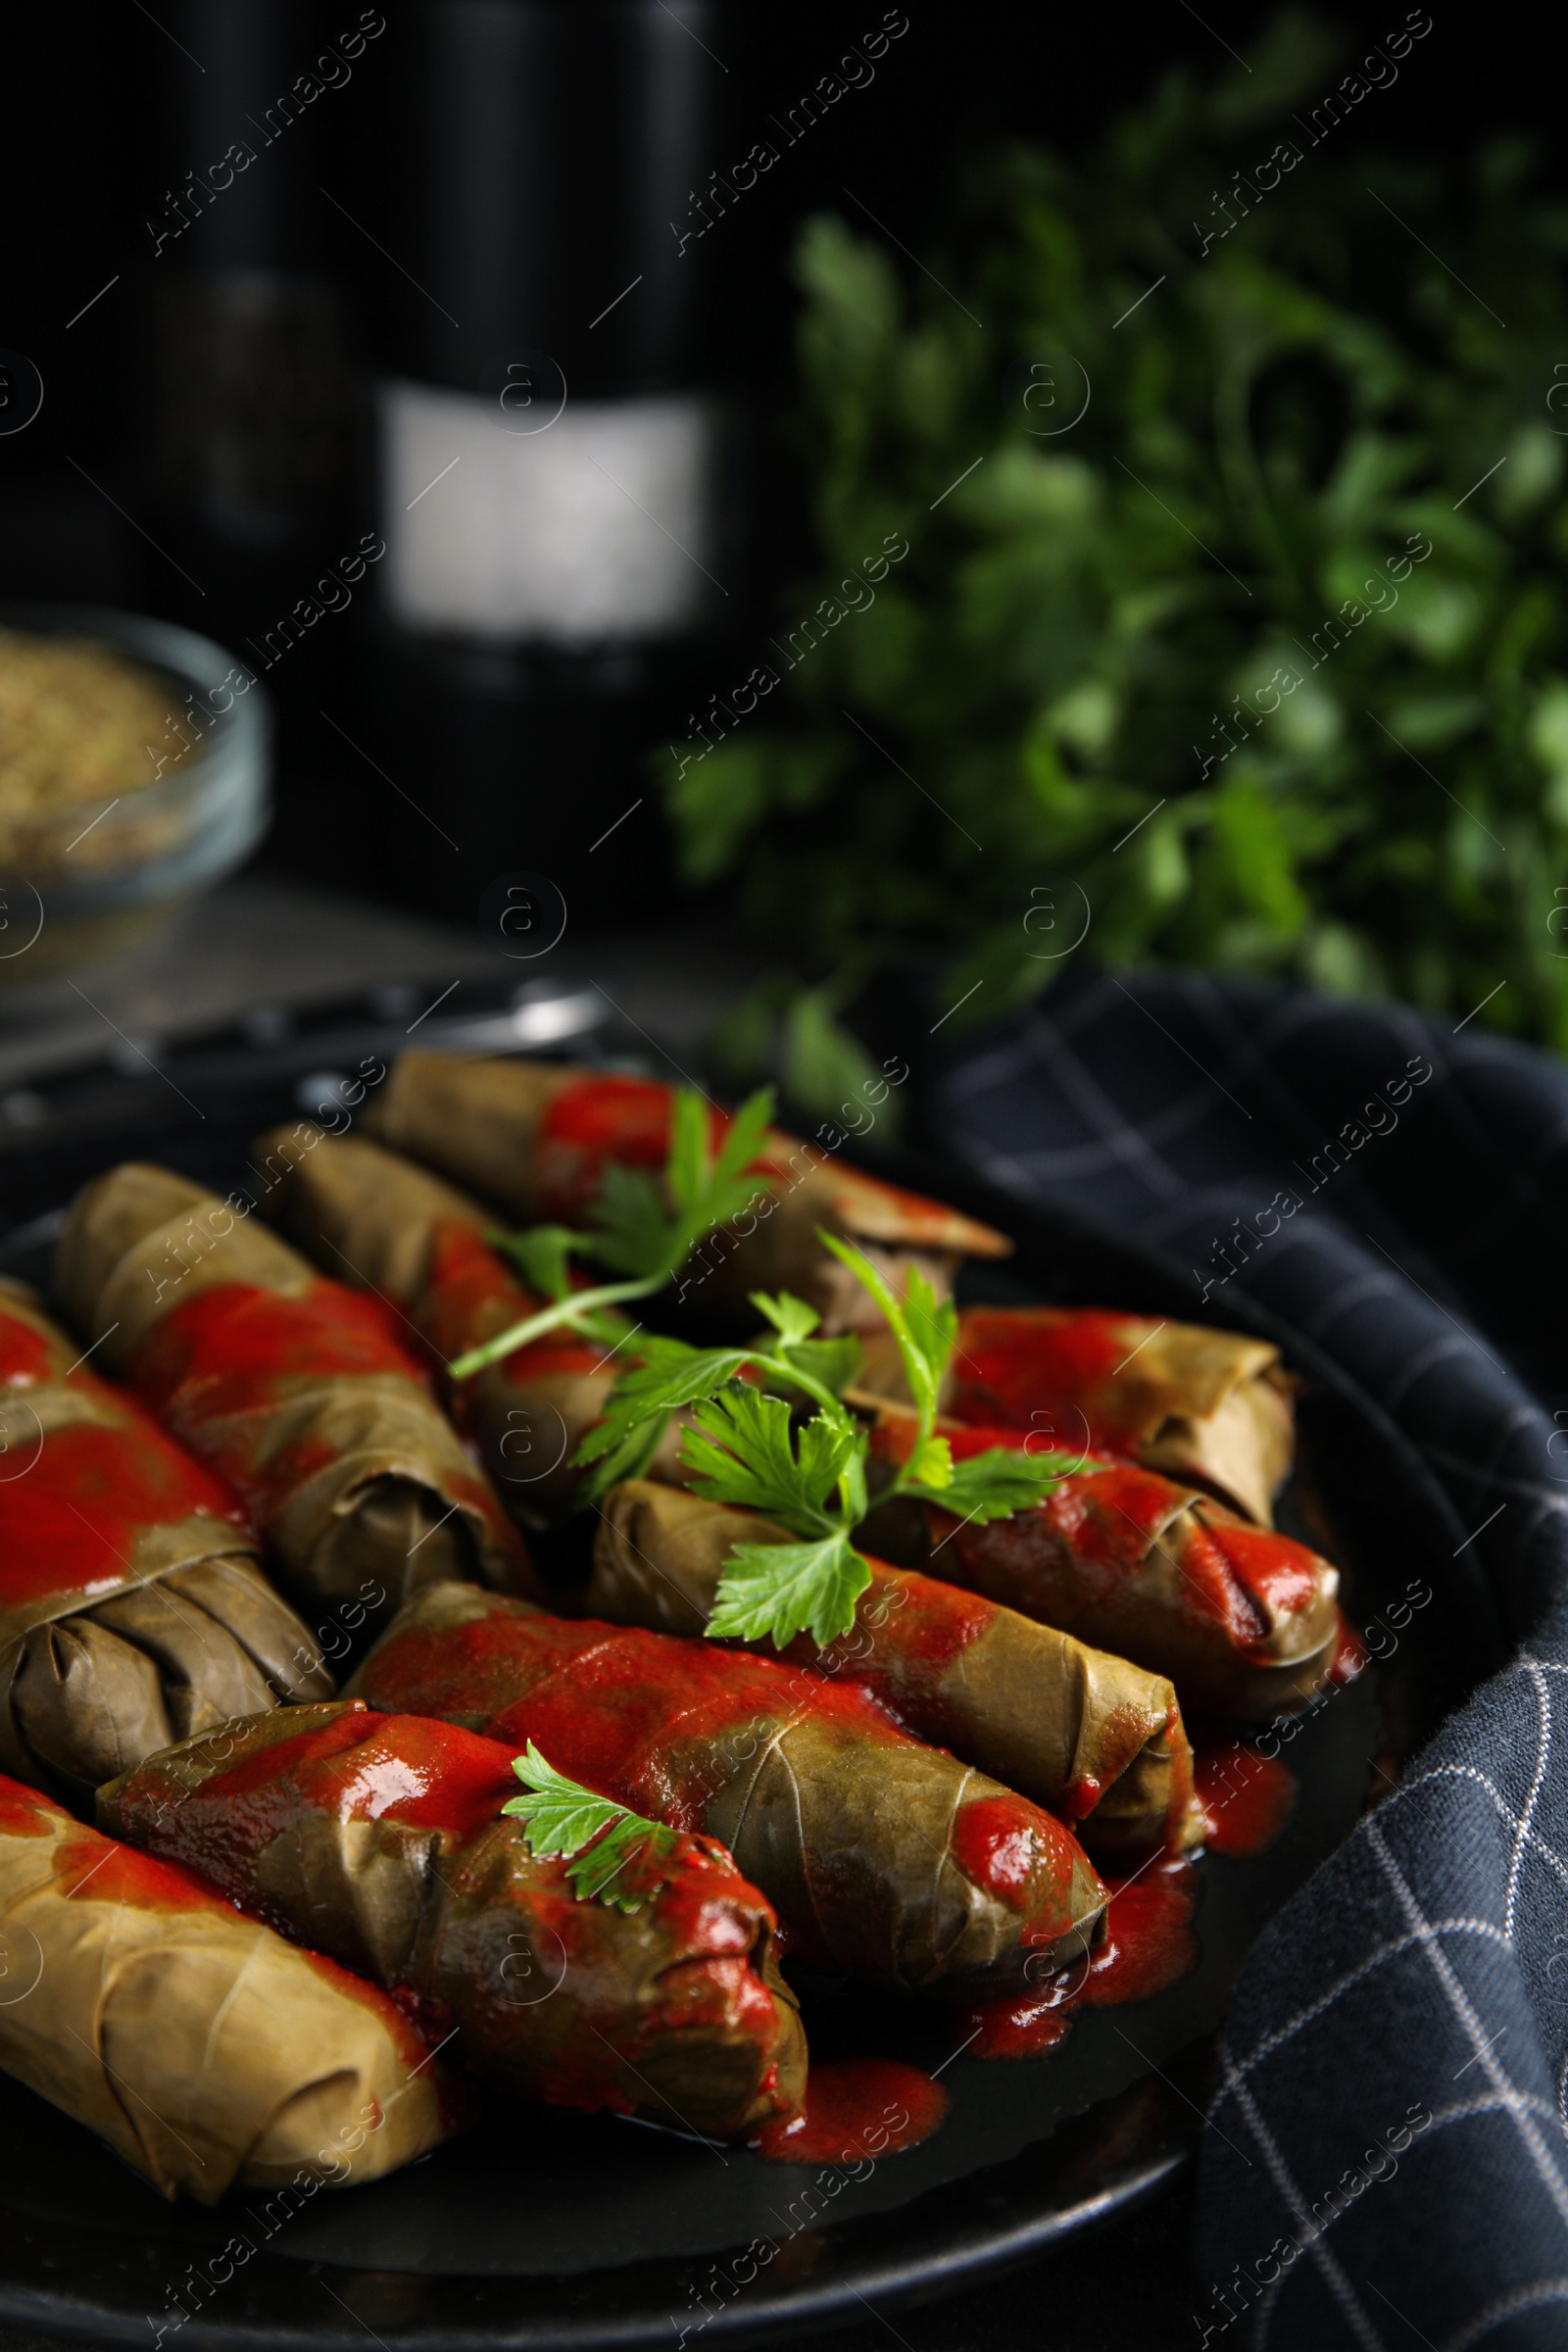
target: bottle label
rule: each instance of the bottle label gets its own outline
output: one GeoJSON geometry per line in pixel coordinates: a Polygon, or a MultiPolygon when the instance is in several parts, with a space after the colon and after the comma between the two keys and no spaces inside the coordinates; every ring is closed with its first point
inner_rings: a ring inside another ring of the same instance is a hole
{"type": "Polygon", "coordinates": [[[697,626],[720,593],[712,577],[716,417],[709,402],[688,393],[605,400],[564,399],[534,432],[517,431],[521,394],[509,385],[510,408],[494,399],[401,381],[384,385],[379,396],[385,588],[394,617],[411,630],[576,647],[675,635],[697,626]]]}

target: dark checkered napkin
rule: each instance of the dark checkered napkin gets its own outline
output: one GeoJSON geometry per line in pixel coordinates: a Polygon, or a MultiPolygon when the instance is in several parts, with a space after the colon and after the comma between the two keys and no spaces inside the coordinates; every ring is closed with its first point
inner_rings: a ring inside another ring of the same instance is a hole
{"type": "Polygon", "coordinates": [[[1285,1910],[1248,1959],[1227,2031],[1200,2176],[1194,2342],[1307,2352],[1345,2344],[1379,2352],[1518,2352],[1568,2344],[1568,1066],[1545,1054],[1409,1012],[1197,975],[1069,976],[1040,1004],[954,1057],[934,1092],[936,1135],[951,1152],[1024,1200],[1048,1199],[1191,1264],[1195,1309],[1244,1290],[1344,1365],[1424,1452],[1496,1591],[1519,1651],[1444,1728],[1388,1797],[1285,1910]]]}

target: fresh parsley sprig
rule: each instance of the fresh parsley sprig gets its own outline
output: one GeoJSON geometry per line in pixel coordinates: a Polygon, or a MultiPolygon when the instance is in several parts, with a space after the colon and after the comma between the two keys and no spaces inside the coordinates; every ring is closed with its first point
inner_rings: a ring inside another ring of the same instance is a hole
{"type": "Polygon", "coordinates": [[[714,1151],[710,1151],[708,1106],[700,1096],[684,1088],[672,1092],[669,1151],[662,1179],[612,1161],[606,1165],[587,1233],[547,1225],[501,1241],[531,1286],[546,1291],[550,1304],[460,1356],[448,1366],[449,1377],[460,1382],[556,1329],[571,1328],[599,1338],[593,1320],[606,1309],[658,1293],[709,1232],[745,1209],[759,1187],[749,1171],[764,1151],[774,1105],[773,1090],[765,1087],[747,1099],[714,1151]],[[622,1279],[578,1290],[570,1288],[570,1257],[589,1256],[622,1279]]]}
{"type": "Polygon", "coordinates": [[[642,1475],[656,1455],[673,1413],[710,1397],[748,1372],[762,1387],[784,1386],[799,1391],[825,1410],[838,1411],[837,1396],[860,1369],[861,1348],[853,1336],[828,1341],[811,1338],[819,1318],[806,1303],[785,1293],[774,1298],[759,1292],[751,1300],[771,1326],[774,1336],[742,1348],[700,1348],[671,1336],[650,1335],[638,1342],[637,1360],[618,1380],[604,1415],[582,1441],[573,1461],[590,1469],[582,1490],[584,1502],[599,1503],[618,1480],[642,1475]]]}
{"type": "MultiPolygon", "coordinates": [[[[598,1463],[588,1499],[599,1500],[616,1477],[636,1475],[652,1460],[674,1409],[691,1412],[680,1457],[693,1491],[707,1499],[756,1510],[788,1529],[794,1544],[737,1544],[729,1553],[706,1630],[710,1638],[769,1639],[780,1647],[807,1629],[819,1647],[850,1630],[871,1568],[851,1539],[867,1510],[868,1433],[838,1397],[859,1365],[858,1342],[813,1339],[819,1317],[798,1298],[752,1295],[776,1336],[746,1348],[700,1350],[677,1341],[650,1342],[642,1362],[618,1381],[609,1410],[575,1458],[598,1463]],[[816,1414],[799,1426],[778,1386],[797,1389],[817,1404],[816,1414]]],[[[898,1344],[916,1415],[914,1443],[882,1500],[909,1497],[982,1524],[1041,1501],[1075,1464],[1070,1456],[991,1448],[956,1466],[948,1440],[935,1432],[942,1384],[956,1339],[957,1311],[912,1267],[904,1298],[897,1298],[865,1253],[823,1231],[817,1237],[874,1297],[898,1344]]]]}
{"type": "Polygon", "coordinates": [[[526,1286],[553,1303],[569,1302],[572,1312],[569,1327],[611,1348],[623,1340],[631,1326],[615,1305],[587,1306],[587,1288],[574,1285],[571,1264],[572,1255],[591,1251],[595,1237],[551,1223],[511,1234],[492,1229],[484,1236],[490,1247],[516,1266],[526,1286]]]}
{"type": "Polygon", "coordinates": [[[612,1884],[636,1854],[646,1849],[664,1857],[675,1849],[678,1835],[665,1825],[652,1822],[575,1783],[554,1769],[529,1740],[525,1755],[513,1759],[513,1769],[529,1792],[508,1800],[501,1813],[522,1820],[529,1850],[537,1859],[571,1856],[566,1875],[578,1900],[596,1898],[628,1914],[642,1907],[648,1892],[612,1891],[612,1884]]]}
{"type": "Polygon", "coordinates": [[[991,1447],[955,1464],[949,1440],[935,1433],[942,1387],[957,1340],[957,1309],[951,1299],[941,1300],[917,1267],[910,1267],[905,1298],[897,1298],[865,1253],[824,1232],[818,1237],[877,1299],[898,1346],[917,1416],[915,1441],[885,1499],[907,1497],[937,1503],[955,1517],[982,1524],[1011,1515],[1044,1499],[1080,1461],[1066,1451],[1043,1450],[1031,1455],[1018,1448],[991,1447]]]}

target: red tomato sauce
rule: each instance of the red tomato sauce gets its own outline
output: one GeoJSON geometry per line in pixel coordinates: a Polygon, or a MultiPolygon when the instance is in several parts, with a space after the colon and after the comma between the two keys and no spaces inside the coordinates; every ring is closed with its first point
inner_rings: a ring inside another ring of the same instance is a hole
{"type": "Polygon", "coordinates": [[[858,1603],[856,1628],[821,1650],[804,1634],[782,1654],[827,1676],[843,1676],[873,1688],[897,1709],[902,1695],[931,1694],[937,1682],[993,1624],[998,1614],[997,1604],[929,1576],[891,1569],[872,1558],[872,1583],[858,1603]]]}
{"type": "Polygon", "coordinates": [[[855,2165],[914,2147],[937,2131],[949,2108],[949,2095],[929,2075],[903,2063],[879,2059],[854,2058],[813,2063],[808,2072],[805,2102],[797,2115],[767,2125],[753,2145],[768,2161],[807,2165],[855,2165]]]}
{"type": "MultiPolygon", "coordinates": [[[[128,1366],[136,1388],[174,1435],[221,1472],[265,1530],[302,1487],[340,1458],[337,1448],[307,1426],[289,1446],[270,1441],[269,1415],[296,1394],[341,1378],[376,1376],[409,1382],[421,1398],[429,1396],[429,1381],[403,1345],[407,1327],[386,1303],[323,1278],[299,1297],[247,1284],[217,1285],[177,1306],[145,1336],[128,1366]]],[[[524,1547],[480,1473],[454,1466],[441,1480],[447,1499],[483,1520],[490,1542],[521,1562],[524,1547]]]]}
{"type": "Polygon", "coordinates": [[[70,1422],[47,1433],[38,1455],[23,1475],[0,1482],[0,1606],[22,1607],[68,1592],[102,1595],[122,1585],[134,1567],[134,1550],[141,1532],[205,1515],[214,1520],[213,1548],[220,1551],[248,1523],[238,1499],[208,1468],[190,1458],[127,1402],[121,1427],[70,1422]]]}
{"type": "Polygon", "coordinates": [[[956,2015],[954,2040],[973,2057],[1018,2059],[1041,2056],[1063,2040],[1075,2009],[1115,2006],[1149,1998],[1178,1983],[1196,1963],[1199,1949],[1192,1926],[1197,1894],[1193,1869],[1187,1862],[1161,1860],[1122,1882],[1107,1880],[1111,1894],[1103,1936],[1087,1962],[1079,1961],[1031,1992],[999,1996],[956,2015]]]}
{"type": "MultiPolygon", "coordinates": [[[[270,1905],[263,1890],[260,1856],[307,1818],[384,1820],[444,1833],[456,1851],[503,1818],[503,1805],[522,1793],[509,1745],[423,1716],[384,1715],[353,1700],[336,1715],[225,1761],[220,1754],[207,1779],[187,1789],[175,1774],[146,1766],[124,1799],[125,1826],[134,1836],[290,1936],[297,1923],[270,1905]]],[[[650,1842],[629,1855],[618,1880],[622,1888],[657,1893],[660,1925],[673,1962],[742,1963],[740,1979],[715,1984],[740,2011],[772,1998],[744,1969],[760,1925],[772,1926],[772,1907],[737,1872],[727,1850],[710,1838],[682,1838],[665,1853],[650,1842]]],[[[606,1921],[593,1903],[580,1901],[562,1860],[525,1862],[519,1881],[529,1928],[591,1966],[606,1921]]],[[[703,1988],[669,1975],[668,2007],[677,2018],[703,1988]]],[[[495,1986],[498,2017],[519,2007],[509,1983],[495,1986]]]]}
{"type": "Polygon", "coordinates": [[[1026,1431],[1035,1425],[1032,1416],[1042,1405],[1065,1402],[1086,1411],[1095,1445],[1116,1452],[1133,1451],[1142,1434],[1148,1406],[1134,1380],[1122,1398],[1104,1393],[1122,1363],[1153,1327],[1144,1319],[1099,1310],[1080,1310],[1051,1322],[1009,1310],[969,1309],[962,1317],[955,1363],[953,1398],[947,1409],[963,1422],[1007,1424],[1026,1431]]]}
{"type": "Polygon", "coordinates": [[[1086,1980],[1075,1998],[1081,2006],[1110,2006],[1147,1999],[1169,1988],[1190,1971],[1200,1955],[1192,1925],[1196,1904],[1196,1881],[1191,1863],[1163,1859],[1121,1883],[1112,1882],[1105,1936],[1092,1956],[1086,1980]]]}
{"type": "MultiPolygon", "coordinates": [[[[442,1222],[436,1226],[419,1309],[420,1332],[440,1367],[462,1353],[540,1311],[546,1302],[525,1289],[480,1234],[453,1222],[442,1222]]],[[[596,1371],[605,1356],[604,1347],[562,1329],[512,1352],[494,1368],[510,1381],[520,1382],[549,1373],[596,1371]]],[[[466,1382],[454,1390],[454,1402],[460,1404],[469,1391],[466,1382]]]]}
{"type": "Polygon", "coordinates": [[[21,1317],[0,1308],[0,1384],[16,1389],[63,1378],[71,1359],[62,1356],[48,1339],[21,1317]]]}
{"type": "Polygon", "coordinates": [[[136,1387],[161,1415],[175,1411],[201,1421],[243,1410],[286,1382],[343,1374],[396,1374],[421,1379],[407,1347],[407,1326],[384,1301],[322,1277],[302,1294],[287,1294],[245,1283],[216,1284],[174,1307],[140,1341],[129,1365],[136,1387]]]}
{"type": "Polygon", "coordinates": [[[63,1807],[41,1793],[6,1776],[0,1776],[0,1836],[44,1836],[49,1834],[52,1820],[68,1818],[63,1807]]]}
{"type": "Polygon", "coordinates": [[[1260,1853],[1280,1836],[1295,1809],[1298,1793],[1297,1781],[1286,1765],[1239,1742],[1200,1748],[1195,1753],[1195,1788],[1206,1820],[1205,1841],[1210,1851],[1236,1858],[1250,1858],[1260,1853]]]}

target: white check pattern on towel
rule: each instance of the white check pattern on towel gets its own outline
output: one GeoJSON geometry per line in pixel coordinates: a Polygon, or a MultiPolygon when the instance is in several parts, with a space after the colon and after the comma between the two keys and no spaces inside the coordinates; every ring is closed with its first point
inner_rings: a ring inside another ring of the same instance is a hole
{"type": "Polygon", "coordinates": [[[1194,2342],[1295,2352],[1337,2347],[1511,2352],[1568,2345],[1568,1068],[1552,1056],[1390,1005],[1365,1006],[1213,977],[1142,973],[1125,979],[1070,974],[1045,1002],[950,1063],[933,1094],[938,1141],[1003,1191],[1052,1201],[1192,1267],[1195,1314],[1210,1276],[1209,1318],[1242,1288],[1341,1364],[1421,1451],[1453,1506],[1455,1552],[1482,1564],[1519,1646],[1268,1930],[1248,1960],[1232,2009],[1201,2156],[1194,2342]],[[1283,1190],[1300,1203],[1222,1284],[1224,1234],[1253,1221],[1283,1190]],[[1431,1068],[1380,1134],[1359,1114],[1414,1064],[1431,1068]]]}

